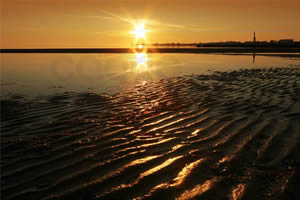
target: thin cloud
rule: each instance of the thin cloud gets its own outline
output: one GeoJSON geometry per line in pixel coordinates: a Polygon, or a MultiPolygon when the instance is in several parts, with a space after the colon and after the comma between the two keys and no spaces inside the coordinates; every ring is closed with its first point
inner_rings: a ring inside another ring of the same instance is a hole
{"type": "Polygon", "coordinates": [[[135,24],[136,21],[134,20],[129,19],[115,14],[105,10],[101,10],[108,15],[110,15],[110,16],[123,21],[131,24],[135,24]]]}
{"type": "Polygon", "coordinates": [[[168,24],[167,26],[169,27],[178,28],[185,28],[185,26],[181,25],[168,24]]]}
{"type": "Polygon", "coordinates": [[[87,15],[89,16],[85,16],[83,17],[90,18],[97,18],[95,19],[99,18],[107,20],[115,20],[115,18],[113,17],[108,16],[94,15],[87,15]]]}

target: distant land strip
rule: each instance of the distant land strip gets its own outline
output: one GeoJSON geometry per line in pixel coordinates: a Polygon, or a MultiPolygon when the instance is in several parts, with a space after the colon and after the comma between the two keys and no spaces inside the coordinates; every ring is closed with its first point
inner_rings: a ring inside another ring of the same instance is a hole
{"type": "Polygon", "coordinates": [[[0,53],[134,53],[138,52],[153,53],[254,53],[252,52],[259,53],[300,53],[300,48],[256,48],[255,50],[252,48],[240,48],[212,47],[201,47],[197,48],[70,48],[36,49],[0,49],[0,53]]]}

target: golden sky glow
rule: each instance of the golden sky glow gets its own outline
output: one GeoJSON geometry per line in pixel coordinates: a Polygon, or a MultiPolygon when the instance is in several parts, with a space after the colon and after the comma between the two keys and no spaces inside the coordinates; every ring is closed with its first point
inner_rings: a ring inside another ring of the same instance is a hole
{"type": "Polygon", "coordinates": [[[148,1],[138,0],[25,0],[1,0],[1,37],[0,48],[60,48],[129,47],[133,45],[136,39],[141,38],[146,34],[147,42],[153,43],[176,42],[183,42],[187,43],[217,41],[243,41],[252,40],[254,30],[257,34],[257,40],[277,40],[283,38],[291,38],[300,41],[300,0],[294,0],[193,0],[154,0],[148,1]],[[144,32],[134,28],[133,25],[145,20],[144,32]],[[139,33],[132,34],[133,29],[139,33]]]}

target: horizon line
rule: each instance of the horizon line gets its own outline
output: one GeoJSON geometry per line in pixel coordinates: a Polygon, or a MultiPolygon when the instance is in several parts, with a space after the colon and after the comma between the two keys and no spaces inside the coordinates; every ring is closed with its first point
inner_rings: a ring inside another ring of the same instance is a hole
{"type": "Polygon", "coordinates": [[[245,47],[200,47],[196,48],[28,48],[0,49],[0,53],[254,53],[252,52],[259,53],[300,53],[300,48],[266,47],[259,48],[245,47]]]}

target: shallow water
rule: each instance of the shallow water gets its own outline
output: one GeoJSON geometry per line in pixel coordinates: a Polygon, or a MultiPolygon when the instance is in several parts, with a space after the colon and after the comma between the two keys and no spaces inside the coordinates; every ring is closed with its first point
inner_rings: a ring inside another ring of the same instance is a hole
{"type": "Polygon", "coordinates": [[[173,77],[192,74],[205,74],[214,71],[219,71],[234,70],[242,68],[254,68],[277,67],[287,66],[295,64],[299,64],[299,60],[291,58],[268,56],[256,56],[254,64],[252,55],[197,54],[145,54],[142,53],[138,54],[1,54],[1,85],[2,89],[1,94],[2,98],[13,95],[21,95],[27,98],[64,92],[68,91],[81,92],[91,91],[99,93],[107,93],[112,94],[146,81],[153,81],[173,77]]]}
{"type": "MultiPolygon", "coordinates": [[[[253,66],[251,56],[207,55],[172,55],[135,56],[137,55],[107,55],[108,73],[104,76],[96,64],[88,61],[83,62],[89,67],[84,69],[75,64],[67,66],[66,71],[57,71],[55,76],[50,73],[52,66],[50,60],[56,56],[69,56],[75,60],[85,56],[90,58],[98,55],[38,55],[44,58],[36,62],[29,59],[35,55],[18,55],[23,59],[14,60],[7,55],[5,63],[15,63],[11,69],[4,65],[7,84],[10,76],[18,83],[6,88],[11,94],[2,93],[1,106],[1,193],[3,199],[250,199],[297,199],[299,182],[300,94],[300,69],[299,60],[291,60],[286,58],[258,56],[253,66]],[[25,74],[18,74],[19,62],[25,63],[31,61],[31,74],[22,68],[25,74]],[[116,58],[125,58],[127,65],[117,65],[113,64],[116,58]],[[185,64],[186,68],[175,65],[179,61],[185,64]],[[44,72],[40,66],[47,66],[49,73],[44,72]],[[124,68],[125,73],[121,73],[120,66],[124,68]],[[222,71],[213,74],[213,70],[222,71]],[[147,64],[153,62],[161,65],[147,64]]],[[[54,70],[62,70],[61,66],[54,70]]]]}

